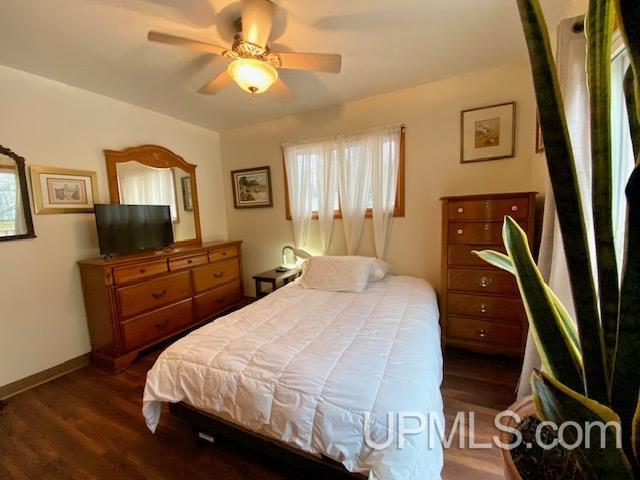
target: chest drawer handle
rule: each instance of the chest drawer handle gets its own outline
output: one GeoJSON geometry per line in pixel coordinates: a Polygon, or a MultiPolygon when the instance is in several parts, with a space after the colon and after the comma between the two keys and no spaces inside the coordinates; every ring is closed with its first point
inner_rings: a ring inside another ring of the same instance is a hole
{"type": "Polygon", "coordinates": [[[143,274],[146,273],[146,269],[142,268],[139,270],[139,273],[143,274]]]}
{"type": "Polygon", "coordinates": [[[461,207],[460,206],[457,210],[458,213],[462,213],[464,212],[464,208],[461,207]]]}
{"type": "Polygon", "coordinates": [[[223,304],[225,302],[226,296],[225,297],[224,295],[220,297],[215,300],[217,304],[223,304]]]}
{"type": "Polygon", "coordinates": [[[516,211],[518,211],[518,207],[517,205],[513,205],[511,208],[511,210],[515,212],[516,211]]]}
{"type": "Polygon", "coordinates": [[[162,329],[164,328],[169,324],[170,320],[171,319],[167,319],[163,321],[154,325],[157,329],[162,329]]]}
{"type": "Polygon", "coordinates": [[[493,281],[491,277],[485,276],[481,276],[478,281],[480,285],[482,288],[486,288],[492,285],[493,281]]]}
{"type": "Polygon", "coordinates": [[[191,260],[190,258],[187,262],[188,264],[192,264],[193,262],[192,258],[191,260]]]}
{"type": "Polygon", "coordinates": [[[222,278],[224,274],[224,272],[218,272],[213,274],[213,276],[216,278],[222,278]]]}
{"type": "Polygon", "coordinates": [[[152,297],[155,299],[159,299],[163,297],[167,294],[167,290],[163,290],[162,292],[158,293],[151,293],[152,297]]]}
{"type": "Polygon", "coordinates": [[[226,256],[228,254],[226,253],[228,252],[225,251],[221,252],[221,254],[222,256],[226,256]]]}
{"type": "Polygon", "coordinates": [[[457,232],[458,235],[462,235],[464,232],[464,230],[462,229],[458,229],[457,232]]]}
{"type": "Polygon", "coordinates": [[[488,337],[490,332],[483,329],[476,331],[477,335],[481,338],[485,338],[488,337]]]}
{"type": "Polygon", "coordinates": [[[479,311],[482,313],[487,313],[487,308],[488,308],[487,304],[483,303],[482,302],[479,306],[479,311]]]}

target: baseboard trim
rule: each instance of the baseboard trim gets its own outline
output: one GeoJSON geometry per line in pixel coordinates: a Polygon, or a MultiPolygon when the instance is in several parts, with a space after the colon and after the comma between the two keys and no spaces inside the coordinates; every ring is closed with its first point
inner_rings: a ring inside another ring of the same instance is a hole
{"type": "Polygon", "coordinates": [[[0,400],[4,400],[25,391],[81,368],[89,364],[89,354],[87,353],[69,360],[63,363],[19,380],[13,382],[4,386],[0,386],[0,400]]]}

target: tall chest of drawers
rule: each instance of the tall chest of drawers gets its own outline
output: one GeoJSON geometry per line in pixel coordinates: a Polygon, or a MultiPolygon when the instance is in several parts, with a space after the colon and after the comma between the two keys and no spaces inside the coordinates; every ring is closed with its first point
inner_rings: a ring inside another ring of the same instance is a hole
{"type": "Polygon", "coordinates": [[[239,305],[244,301],[242,282],[241,241],[208,243],[195,247],[178,248],[165,252],[156,252],[127,256],[111,260],[101,259],[86,260],[79,263],[92,348],[91,357],[92,363],[113,373],[126,369],[136,357],[139,351],[165,340],[239,305]]]}
{"type": "Polygon", "coordinates": [[[441,319],[443,343],[450,346],[464,348],[478,352],[520,356],[524,350],[528,326],[525,312],[515,278],[510,273],[494,268],[472,253],[472,251],[489,249],[505,252],[502,240],[502,228],[506,214],[515,219],[528,235],[529,245],[533,247],[535,215],[535,192],[447,197],[442,198],[442,266],[441,319]]]}

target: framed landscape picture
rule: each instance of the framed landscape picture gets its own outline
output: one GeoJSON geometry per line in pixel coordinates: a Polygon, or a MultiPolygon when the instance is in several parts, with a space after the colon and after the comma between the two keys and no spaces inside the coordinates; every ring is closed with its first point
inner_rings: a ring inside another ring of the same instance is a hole
{"type": "Polygon", "coordinates": [[[507,103],[462,111],[461,116],[461,163],[466,163],[515,157],[516,107],[516,102],[507,103]]]}
{"type": "Polygon", "coordinates": [[[272,194],[270,172],[270,167],[266,166],[248,169],[236,170],[231,172],[234,200],[234,205],[236,209],[245,208],[272,207],[272,194]]]}
{"type": "Polygon", "coordinates": [[[32,186],[36,214],[75,213],[89,213],[94,211],[94,205],[97,201],[97,172],[49,167],[34,167],[30,168],[32,186]]]}
{"type": "Polygon", "coordinates": [[[183,177],[181,177],[181,181],[183,201],[184,211],[193,211],[193,201],[192,192],[191,179],[188,175],[183,177]]]}

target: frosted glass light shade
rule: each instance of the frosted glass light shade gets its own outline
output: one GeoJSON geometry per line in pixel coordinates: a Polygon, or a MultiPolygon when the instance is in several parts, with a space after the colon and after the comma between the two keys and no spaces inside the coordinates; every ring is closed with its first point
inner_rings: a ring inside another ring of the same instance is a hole
{"type": "Polygon", "coordinates": [[[254,59],[238,59],[229,64],[228,68],[228,72],[237,84],[244,90],[252,94],[264,93],[270,86],[278,80],[278,73],[272,66],[265,62],[254,59]]]}

